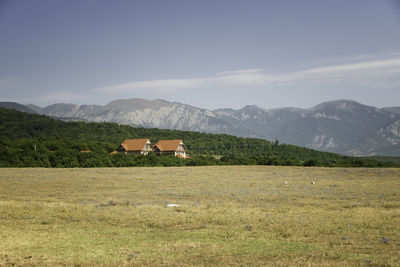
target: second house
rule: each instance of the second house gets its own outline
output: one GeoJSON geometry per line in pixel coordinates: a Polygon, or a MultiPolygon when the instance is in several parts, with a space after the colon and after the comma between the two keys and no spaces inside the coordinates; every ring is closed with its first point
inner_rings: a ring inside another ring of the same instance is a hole
{"type": "Polygon", "coordinates": [[[179,140],[159,140],[154,146],[154,150],[156,154],[161,155],[174,155],[181,158],[185,158],[187,157],[186,153],[187,149],[182,140],[178,139],[179,140]]]}

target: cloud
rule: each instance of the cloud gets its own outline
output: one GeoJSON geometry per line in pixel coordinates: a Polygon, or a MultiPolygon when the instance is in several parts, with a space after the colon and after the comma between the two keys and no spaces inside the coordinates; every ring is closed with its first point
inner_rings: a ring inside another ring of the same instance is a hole
{"type": "Polygon", "coordinates": [[[389,87],[399,86],[400,82],[400,58],[391,58],[393,59],[374,60],[351,63],[317,67],[293,72],[277,74],[267,74],[261,69],[248,69],[219,72],[212,76],[195,78],[153,80],[130,82],[92,89],[93,92],[110,93],[145,92],[172,92],[180,90],[204,87],[233,86],[248,86],[287,85],[299,83],[316,82],[324,82],[347,81],[362,85],[389,87]]]}
{"type": "Polygon", "coordinates": [[[264,72],[263,71],[263,69],[255,68],[253,69],[238,70],[228,71],[220,72],[215,75],[218,76],[225,76],[240,75],[257,74],[264,72]]]}
{"type": "Polygon", "coordinates": [[[295,72],[277,75],[264,75],[264,85],[270,84],[279,85],[311,82],[330,83],[340,81],[346,81],[350,83],[362,85],[383,85],[386,87],[392,87],[400,83],[400,58],[390,59],[360,62],[354,63],[342,64],[312,68],[295,72]]]}
{"type": "Polygon", "coordinates": [[[184,79],[169,79],[155,80],[141,81],[119,84],[103,87],[93,89],[94,92],[109,93],[142,92],[146,92],[150,91],[155,92],[167,92],[185,89],[197,88],[205,86],[211,86],[216,85],[220,86],[251,85],[258,85],[263,83],[263,75],[261,69],[250,69],[248,70],[241,70],[221,72],[216,74],[215,76],[196,78],[184,79]]]}
{"type": "Polygon", "coordinates": [[[351,72],[356,71],[361,71],[375,69],[385,69],[395,67],[399,67],[400,65],[400,58],[396,58],[394,59],[381,60],[373,61],[361,62],[355,63],[338,65],[325,67],[316,68],[304,71],[301,73],[341,73],[351,71],[351,72]]]}
{"type": "Polygon", "coordinates": [[[378,60],[337,65],[325,67],[314,68],[298,72],[287,76],[296,81],[313,81],[317,80],[322,81],[336,81],[345,80],[356,84],[365,86],[368,85],[375,87],[379,86],[386,87],[392,87],[400,84],[400,58],[396,58],[392,59],[378,60]]]}
{"type": "Polygon", "coordinates": [[[181,89],[199,87],[205,84],[206,80],[201,78],[199,79],[165,79],[157,80],[141,81],[119,84],[93,89],[93,91],[100,92],[121,92],[142,91],[149,91],[147,90],[156,91],[173,91],[181,89]]]}

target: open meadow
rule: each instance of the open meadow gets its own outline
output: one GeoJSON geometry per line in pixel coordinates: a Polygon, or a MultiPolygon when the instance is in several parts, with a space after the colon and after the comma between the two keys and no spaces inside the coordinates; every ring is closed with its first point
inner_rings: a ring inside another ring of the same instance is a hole
{"type": "Polygon", "coordinates": [[[364,265],[383,266],[400,266],[400,169],[365,169],[254,166],[215,166],[211,167],[173,167],[61,169],[26,168],[14,169],[0,169],[0,266],[113,265],[117,266],[142,265],[220,265],[259,266],[269,265],[354,266],[364,265]],[[179,204],[179,207],[166,207],[170,203],[179,204]]]}

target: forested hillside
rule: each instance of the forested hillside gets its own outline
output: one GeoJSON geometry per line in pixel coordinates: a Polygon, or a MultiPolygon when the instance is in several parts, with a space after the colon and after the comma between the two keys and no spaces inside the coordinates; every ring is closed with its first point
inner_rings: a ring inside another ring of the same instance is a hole
{"type": "Polygon", "coordinates": [[[381,162],[359,158],[346,157],[331,153],[317,151],[291,145],[281,144],[277,141],[271,142],[262,139],[244,138],[221,134],[210,134],[186,131],[139,128],[109,123],[66,122],[53,119],[42,115],[30,114],[9,109],[0,108],[0,167],[28,167],[32,166],[51,167],[93,167],[134,166],[162,166],[236,164],[291,165],[318,166],[367,166],[371,167],[380,166],[394,166],[389,162],[381,162]],[[154,154],[146,156],[127,155],[121,154],[113,155],[109,153],[116,149],[121,142],[128,138],[149,138],[154,143],[161,139],[182,139],[186,145],[191,159],[184,160],[171,156],[158,157],[154,154]]]}
{"type": "Polygon", "coordinates": [[[181,130],[233,135],[247,138],[250,137],[271,140],[279,139],[281,142],[323,151],[353,156],[370,156],[374,155],[400,157],[400,120],[399,107],[379,108],[366,105],[350,100],[338,100],[325,102],[308,109],[294,108],[265,109],[254,105],[249,105],[239,109],[224,108],[226,109],[209,110],[181,103],[159,100],[149,100],[136,98],[115,100],[105,105],[80,105],[59,103],[42,108],[32,105],[24,106],[17,103],[0,103],[7,108],[14,105],[16,109],[26,112],[23,108],[36,111],[36,113],[58,118],[64,118],[68,120],[98,122],[112,122],[138,127],[181,130]]]}

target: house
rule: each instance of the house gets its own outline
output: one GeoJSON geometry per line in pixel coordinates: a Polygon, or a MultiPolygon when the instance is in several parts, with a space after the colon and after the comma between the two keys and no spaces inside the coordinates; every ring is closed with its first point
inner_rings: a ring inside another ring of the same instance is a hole
{"type": "Polygon", "coordinates": [[[161,155],[173,155],[177,156],[181,158],[187,158],[186,151],[187,151],[186,147],[182,141],[183,140],[159,140],[154,146],[154,150],[156,154],[161,155]]]}
{"type": "Polygon", "coordinates": [[[123,153],[128,154],[126,153],[141,154],[146,155],[150,152],[154,150],[149,139],[145,138],[147,139],[127,139],[123,142],[120,145],[116,151],[120,153],[123,153]]]}

